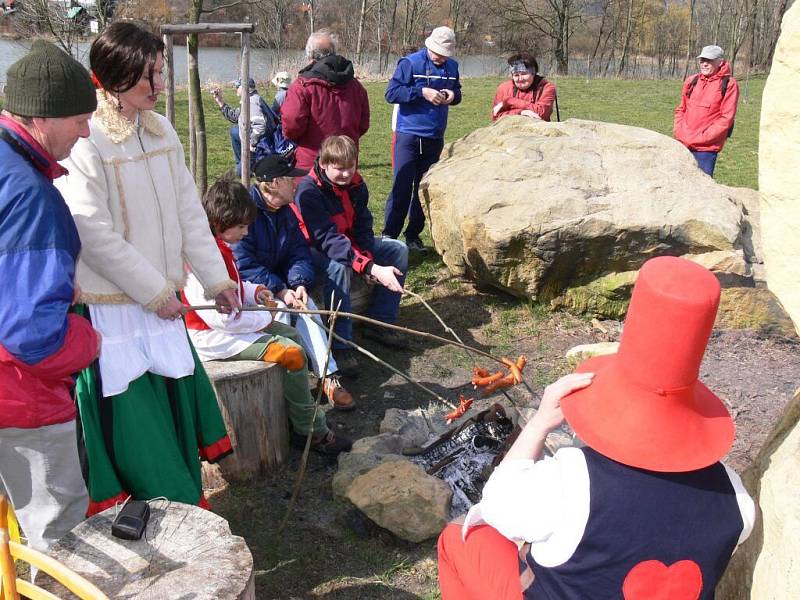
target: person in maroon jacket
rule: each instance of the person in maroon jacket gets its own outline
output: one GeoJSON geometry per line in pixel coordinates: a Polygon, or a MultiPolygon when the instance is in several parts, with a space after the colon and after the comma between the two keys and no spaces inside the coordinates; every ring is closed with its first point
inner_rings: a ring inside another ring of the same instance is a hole
{"type": "Polygon", "coordinates": [[[336,54],[336,36],[326,30],[320,30],[311,34],[306,45],[306,54],[311,63],[301,70],[297,79],[290,85],[281,109],[281,116],[284,136],[296,143],[296,167],[308,171],[312,168],[322,142],[325,138],[335,135],[346,135],[356,142],[369,130],[370,112],[367,92],[361,83],[355,78],[352,62],[336,54]]]}
{"type": "Polygon", "coordinates": [[[680,102],[674,113],[674,137],[688,148],[695,158],[701,170],[712,177],[718,155],[732,131],[737,108],[739,89],[737,82],[731,75],[730,65],[724,60],[724,52],[722,48],[713,45],[704,47],[698,57],[700,73],[692,75],[684,82],[680,102]]]}

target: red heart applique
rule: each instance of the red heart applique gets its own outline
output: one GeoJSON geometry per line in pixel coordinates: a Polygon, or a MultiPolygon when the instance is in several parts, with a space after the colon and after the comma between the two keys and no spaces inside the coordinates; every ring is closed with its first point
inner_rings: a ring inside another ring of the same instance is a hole
{"type": "Polygon", "coordinates": [[[701,571],[698,565],[690,560],[683,560],[676,562],[669,566],[657,560],[647,560],[639,563],[629,571],[623,583],[623,596],[625,600],[698,600],[703,584],[701,571]]]}

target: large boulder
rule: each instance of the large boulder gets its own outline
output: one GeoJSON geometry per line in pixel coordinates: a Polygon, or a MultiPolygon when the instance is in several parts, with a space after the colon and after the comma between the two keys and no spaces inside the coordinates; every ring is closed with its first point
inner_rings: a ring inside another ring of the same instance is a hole
{"type": "Polygon", "coordinates": [[[355,479],[347,489],[347,498],[373,522],[390,531],[402,539],[418,543],[436,536],[447,523],[452,495],[452,491],[446,483],[435,477],[426,474],[422,468],[406,460],[383,462],[371,470],[355,479]]]}
{"type": "MultiPolygon", "coordinates": [[[[623,273],[627,290],[632,282],[629,272],[637,270],[648,259],[657,255],[692,255],[714,263],[739,284],[750,275],[746,264],[752,257],[752,231],[745,219],[745,201],[737,191],[717,184],[700,171],[690,153],[679,142],[651,130],[615,124],[575,120],[551,124],[522,117],[506,117],[488,127],[479,129],[447,147],[442,158],[428,173],[421,188],[429,216],[434,244],[450,271],[519,296],[549,301],[563,295],[568,288],[584,287],[600,278],[623,273]]],[[[625,304],[611,291],[607,302],[616,310],[625,304]]],[[[591,304],[581,293],[573,302],[591,304]]],[[[617,282],[602,281],[602,290],[617,282]]]]}
{"type": "Polygon", "coordinates": [[[760,129],[759,156],[759,187],[762,193],[761,214],[766,275],[769,288],[774,292],[796,325],[800,329],[800,280],[798,262],[800,254],[800,237],[797,232],[800,221],[800,201],[797,196],[800,185],[800,107],[795,96],[800,82],[800,5],[795,4],[785,14],[770,73],[763,93],[760,129]]]}

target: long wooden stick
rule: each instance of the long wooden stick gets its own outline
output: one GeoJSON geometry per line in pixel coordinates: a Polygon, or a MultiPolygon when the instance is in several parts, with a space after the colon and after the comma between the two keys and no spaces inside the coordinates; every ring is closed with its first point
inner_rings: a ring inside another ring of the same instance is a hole
{"type": "Polygon", "coordinates": [[[421,389],[433,397],[440,402],[453,410],[457,410],[457,406],[432,390],[428,388],[408,375],[377,356],[371,352],[351,340],[346,340],[333,332],[332,336],[339,341],[346,344],[361,353],[400,376],[410,383],[421,389]]]}
{"type": "Polygon", "coordinates": [[[286,512],[278,528],[278,533],[281,533],[285,527],[299,495],[303,479],[305,474],[313,433],[313,425],[319,410],[321,398],[324,388],[324,378],[327,371],[332,350],[333,330],[338,314],[338,310],[341,305],[341,299],[332,314],[329,324],[329,334],[324,365],[322,372],[323,382],[318,388],[315,401],[314,412],[309,427],[309,431],[307,435],[302,457],[294,487],[286,512]]]}
{"type": "MultiPolygon", "coordinates": [[[[457,342],[461,344],[463,348],[470,358],[474,360],[474,355],[472,349],[464,344],[461,339],[452,328],[448,326],[438,314],[420,295],[408,290],[404,289],[403,293],[408,295],[420,301],[432,315],[436,318],[446,331],[450,333],[454,337],[457,342]]],[[[516,403],[514,401],[504,388],[500,390],[512,406],[516,407],[516,403]]],[[[533,391],[523,377],[521,381],[531,394],[534,395],[533,391]]]]}
{"type": "MultiPolygon", "coordinates": [[[[409,334],[434,340],[470,351],[501,364],[505,365],[501,359],[481,350],[450,339],[433,334],[383,322],[357,314],[345,312],[338,312],[339,317],[349,318],[360,321],[409,334]]],[[[280,312],[292,314],[314,314],[324,316],[331,316],[334,311],[318,309],[314,310],[304,309],[293,309],[281,307],[267,307],[258,305],[254,306],[249,305],[239,308],[243,311],[259,311],[280,312]]],[[[184,306],[184,312],[204,310],[217,310],[217,305],[184,306]]]]}

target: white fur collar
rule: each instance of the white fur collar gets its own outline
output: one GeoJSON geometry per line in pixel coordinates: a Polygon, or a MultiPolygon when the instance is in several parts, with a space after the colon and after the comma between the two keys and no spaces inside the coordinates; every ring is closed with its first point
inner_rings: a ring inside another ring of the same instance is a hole
{"type": "MultiPolygon", "coordinates": [[[[120,113],[115,102],[111,101],[104,90],[97,90],[98,105],[93,117],[93,121],[108,137],[113,143],[118,144],[125,142],[130,136],[136,134],[136,125],[120,113]]],[[[140,125],[143,129],[154,136],[161,137],[165,133],[161,124],[152,111],[140,111],[139,116],[140,125]]]]}

